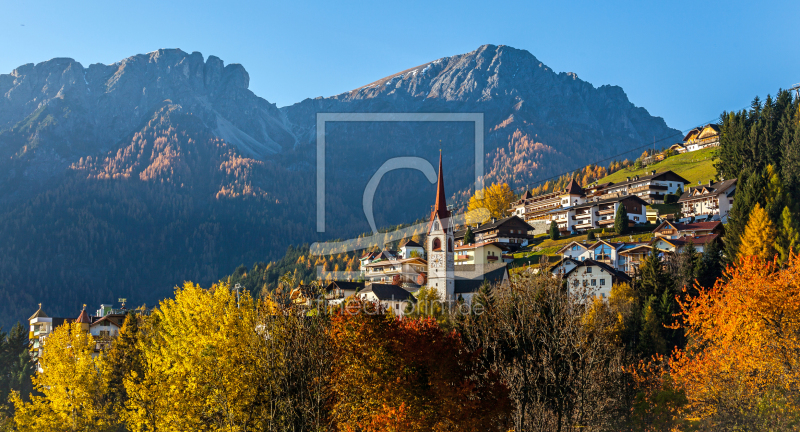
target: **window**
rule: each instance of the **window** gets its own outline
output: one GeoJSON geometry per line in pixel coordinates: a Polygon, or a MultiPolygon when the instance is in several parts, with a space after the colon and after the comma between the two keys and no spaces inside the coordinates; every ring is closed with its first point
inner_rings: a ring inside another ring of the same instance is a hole
{"type": "Polygon", "coordinates": [[[595,279],[591,279],[591,286],[596,286],[597,284],[597,280],[595,279]]]}
{"type": "Polygon", "coordinates": [[[592,273],[592,267],[587,267],[586,269],[586,273],[592,273]]]}
{"type": "Polygon", "coordinates": [[[432,245],[432,249],[435,251],[441,250],[441,240],[438,238],[434,238],[432,245]]]}
{"type": "Polygon", "coordinates": [[[605,285],[606,280],[604,279],[600,279],[600,285],[603,286],[605,285]]]}
{"type": "Polygon", "coordinates": [[[434,224],[434,230],[437,231],[439,230],[439,226],[438,221],[435,221],[434,224]]]}
{"type": "Polygon", "coordinates": [[[448,239],[448,252],[452,253],[453,251],[453,243],[452,239],[448,239]]]}

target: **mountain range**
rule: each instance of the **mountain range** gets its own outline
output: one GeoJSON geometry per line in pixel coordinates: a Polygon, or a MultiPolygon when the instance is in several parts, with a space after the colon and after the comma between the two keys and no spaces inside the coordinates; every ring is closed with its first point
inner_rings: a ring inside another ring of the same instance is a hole
{"type": "MultiPolygon", "coordinates": [[[[506,182],[517,189],[645,145],[654,138],[681,137],[661,119],[632,104],[619,86],[594,87],[571,73],[555,73],[529,52],[505,46],[485,45],[470,53],[437,59],[332,97],[307,99],[281,109],[249,91],[249,73],[240,64],[224,64],[220,58],[171,49],[133,56],[111,65],[96,64],[86,67],[66,57],[20,67],[0,78],[0,290],[2,325],[26,318],[40,301],[51,315],[76,316],[82,303],[110,303],[123,296],[130,304],[153,303],[170,294],[173,287],[186,279],[208,285],[240,264],[279,258],[289,244],[354,236],[369,230],[361,205],[363,189],[379,166],[390,157],[415,156],[434,162],[441,150],[450,202],[462,206],[473,191],[474,135],[473,125],[457,122],[337,122],[326,126],[326,233],[316,233],[316,113],[484,113],[485,182],[506,182]]],[[[377,191],[374,206],[378,227],[414,221],[429,212],[435,188],[417,171],[401,170],[386,174],[377,191]]]]}

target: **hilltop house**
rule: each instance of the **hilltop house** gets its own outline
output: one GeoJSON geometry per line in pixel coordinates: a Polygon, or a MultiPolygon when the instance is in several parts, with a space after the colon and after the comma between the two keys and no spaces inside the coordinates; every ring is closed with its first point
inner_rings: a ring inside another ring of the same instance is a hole
{"type": "Polygon", "coordinates": [[[687,189],[681,196],[678,201],[681,206],[681,212],[686,219],[692,217],[696,220],[711,219],[725,221],[732,207],[736,188],[737,179],[730,179],[717,182],[709,181],[707,185],[698,184],[698,186],[687,189]]]}
{"type": "Polygon", "coordinates": [[[617,196],[634,195],[644,200],[649,204],[660,204],[664,202],[665,195],[675,193],[682,189],[689,181],[671,171],[666,171],[659,173],[652,171],[650,175],[641,176],[627,177],[625,182],[617,183],[611,185],[604,189],[604,196],[617,196]]]}
{"type": "Polygon", "coordinates": [[[688,132],[683,139],[685,148],[687,152],[695,151],[710,147],[715,147],[720,145],[720,127],[716,124],[707,124],[706,126],[695,128],[688,132]]]}

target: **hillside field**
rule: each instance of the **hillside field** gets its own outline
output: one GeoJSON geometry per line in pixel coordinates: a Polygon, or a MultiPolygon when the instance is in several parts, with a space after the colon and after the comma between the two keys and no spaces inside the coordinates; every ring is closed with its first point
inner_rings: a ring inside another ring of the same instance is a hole
{"type": "Polygon", "coordinates": [[[714,161],[716,160],[717,148],[710,148],[677,155],[668,158],[656,164],[653,164],[641,169],[625,168],[599,180],[598,183],[615,182],[625,181],[626,177],[631,177],[637,175],[645,175],[653,170],[660,172],[671,170],[683,177],[690,182],[690,185],[696,185],[698,181],[706,182],[716,177],[716,170],[714,166],[714,161]]]}

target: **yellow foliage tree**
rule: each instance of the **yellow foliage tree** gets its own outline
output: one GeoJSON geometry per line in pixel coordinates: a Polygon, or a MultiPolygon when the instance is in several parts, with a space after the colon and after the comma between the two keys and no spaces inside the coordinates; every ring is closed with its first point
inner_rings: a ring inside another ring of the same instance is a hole
{"type": "Polygon", "coordinates": [[[502,218],[507,216],[510,205],[515,199],[515,195],[506,182],[501,184],[494,184],[482,190],[477,191],[470,199],[468,204],[467,223],[481,223],[493,218],[502,218]]]}
{"type": "Polygon", "coordinates": [[[757,203],[751,212],[749,219],[741,238],[741,245],[739,251],[739,257],[755,256],[764,260],[768,260],[772,259],[775,253],[774,245],[777,235],[775,228],[766,211],[757,203]]]}
{"type": "Polygon", "coordinates": [[[103,376],[103,359],[102,355],[93,358],[95,345],[92,335],[81,329],[81,324],[75,323],[60,325],[48,336],[41,361],[41,370],[33,379],[34,387],[44,396],[32,396],[30,402],[23,402],[17,393],[12,394],[11,399],[16,410],[14,421],[17,431],[83,431],[88,430],[101,431],[114,429],[115,425],[108,401],[105,397],[106,388],[103,376]]]}
{"type": "Polygon", "coordinates": [[[246,291],[238,298],[224,283],[207,290],[188,282],[176,292],[175,299],[164,300],[154,312],[140,341],[144,364],[144,377],[133,374],[125,383],[129,398],[125,419],[129,429],[135,431],[184,431],[188,430],[229,431],[256,430],[262,428],[267,420],[269,369],[280,364],[262,353],[265,339],[258,331],[255,303],[246,291]]]}

